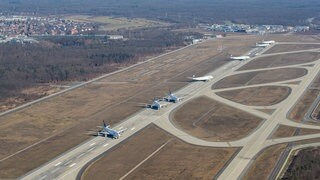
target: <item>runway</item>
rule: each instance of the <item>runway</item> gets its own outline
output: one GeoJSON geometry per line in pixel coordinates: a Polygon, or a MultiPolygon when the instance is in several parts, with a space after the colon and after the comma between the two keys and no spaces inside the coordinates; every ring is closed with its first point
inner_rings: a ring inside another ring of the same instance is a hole
{"type": "MultiPolygon", "coordinates": [[[[177,95],[186,95],[184,101],[180,103],[172,103],[169,106],[158,111],[150,109],[145,109],[127,119],[113,128],[118,129],[127,128],[122,137],[118,139],[111,139],[100,137],[96,137],[80,145],[65,153],[46,164],[32,171],[20,178],[25,180],[36,179],[75,179],[83,166],[96,157],[120,143],[150,124],[153,123],[166,131],[188,143],[201,146],[220,147],[243,147],[240,151],[220,175],[218,179],[240,179],[255,157],[260,151],[269,146],[277,144],[315,138],[319,138],[320,134],[316,134],[273,139],[268,139],[275,129],[281,124],[296,127],[316,129],[320,129],[320,126],[313,126],[294,122],[287,119],[287,113],[304,92],[305,90],[317,75],[320,68],[320,60],[307,64],[314,64],[314,67],[302,67],[306,64],[275,67],[269,69],[277,69],[295,66],[296,67],[308,69],[308,74],[302,77],[298,78],[302,82],[298,85],[286,85],[293,89],[291,93],[280,105],[275,105],[276,109],[272,115],[256,110],[259,107],[242,105],[223,98],[214,93],[222,90],[211,90],[212,85],[225,77],[244,72],[249,72],[267,70],[268,68],[255,70],[237,71],[240,67],[248,63],[256,58],[270,56],[269,55],[259,55],[247,61],[231,61],[218,69],[208,74],[215,78],[209,82],[193,82],[175,93],[177,95]],[[236,108],[265,119],[265,121],[252,133],[245,138],[229,142],[211,142],[199,139],[188,134],[182,130],[178,129],[171,123],[169,114],[177,107],[186,102],[201,95],[205,95],[217,101],[236,108]]],[[[270,83],[232,88],[223,89],[230,90],[248,87],[283,84],[283,82],[270,83]]],[[[277,55],[304,52],[310,52],[311,50],[275,53],[277,55]]],[[[273,46],[260,50],[257,54],[262,54],[273,46]]],[[[288,82],[296,81],[297,79],[285,81],[288,82]]],[[[311,51],[319,52],[318,48],[311,51]]]]}

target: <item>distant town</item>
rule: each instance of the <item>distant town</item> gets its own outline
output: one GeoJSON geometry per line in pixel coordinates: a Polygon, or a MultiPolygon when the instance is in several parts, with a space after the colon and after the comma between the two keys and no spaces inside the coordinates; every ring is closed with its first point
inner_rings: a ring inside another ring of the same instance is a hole
{"type": "Polygon", "coordinates": [[[198,26],[204,29],[212,31],[225,32],[232,32],[251,33],[256,33],[260,34],[269,33],[274,33],[293,32],[305,32],[310,30],[310,26],[293,26],[273,25],[256,25],[238,24],[230,23],[227,23],[223,24],[211,24],[213,25],[207,24],[201,24],[198,26]]]}
{"type": "MultiPolygon", "coordinates": [[[[99,24],[95,23],[85,22],[77,22],[59,17],[43,16],[26,16],[9,15],[5,16],[0,16],[0,43],[12,42],[29,43],[38,43],[33,37],[40,36],[75,36],[92,35],[96,35],[98,30],[99,24]]],[[[269,33],[299,32],[303,32],[311,30],[309,26],[294,26],[272,25],[252,25],[242,24],[226,23],[224,24],[199,24],[198,27],[204,29],[212,31],[223,32],[256,33],[260,34],[269,33]]],[[[109,38],[114,40],[123,39],[123,35],[110,35],[109,38]]]]}

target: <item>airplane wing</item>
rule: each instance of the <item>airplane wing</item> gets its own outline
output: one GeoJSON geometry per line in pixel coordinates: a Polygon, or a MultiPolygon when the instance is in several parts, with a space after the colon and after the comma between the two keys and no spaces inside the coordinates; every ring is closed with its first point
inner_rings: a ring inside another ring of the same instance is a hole
{"type": "Polygon", "coordinates": [[[122,134],[125,130],[126,132],[127,128],[123,128],[125,129],[122,129],[118,131],[116,131],[120,134],[122,134]]]}

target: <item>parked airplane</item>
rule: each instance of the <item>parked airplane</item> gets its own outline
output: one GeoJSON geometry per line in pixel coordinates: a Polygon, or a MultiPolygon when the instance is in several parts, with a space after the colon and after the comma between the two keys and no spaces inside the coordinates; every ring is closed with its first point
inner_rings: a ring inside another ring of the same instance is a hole
{"type": "Polygon", "coordinates": [[[194,75],[190,78],[188,78],[194,81],[202,81],[206,82],[212,80],[213,78],[213,76],[211,75],[199,77],[197,77],[194,75]]]}
{"type": "Polygon", "coordinates": [[[118,139],[121,135],[126,129],[122,129],[118,131],[113,129],[111,129],[109,125],[105,125],[107,124],[103,121],[103,126],[97,126],[102,129],[99,131],[98,132],[98,136],[111,137],[115,139],[118,139]]]}
{"type": "Polygon", "coordinates": [[[276,42],[274,40],[264,41],[263,39],[262,43],[265,44],[274,44],[276,42]]]}
{"type": "Polygon", "coordinates": [[[170,104],[166,103],[161,103],[161,98],[160,100],[155,98],[154,98],[153,102],[150,104],[145,104],[143,105],[144,107],[153,109],[158,110],[162,108],[166,107],[170,104]]]}
{"type": "Polygon", "coordinates": [[[267,47],[271,44],[260,43],[256,43],[256,47],[267,47]]]}
{"type": "Polygon", "coordinates": [[[230,59],[235,60],[241,60],[239,61],[250,59],[250,56],[232,56],[231,54],[230,59]]]}
{"type": "Polygon", "coordinates": [[[183,100],[183,97],[178,97],[175,95],[170,91],[169,92],[168,96],[164,98],[166,101],[170,102],[174,102],[175,103],[179,102],[183,100]]]}

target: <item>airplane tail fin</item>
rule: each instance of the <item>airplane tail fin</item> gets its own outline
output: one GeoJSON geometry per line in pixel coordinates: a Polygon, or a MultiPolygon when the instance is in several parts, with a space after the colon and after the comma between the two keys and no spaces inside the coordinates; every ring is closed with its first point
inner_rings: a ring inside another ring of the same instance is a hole
{"type": "Polygon", "coordinates": [[[103,126],[106,127],[107,127],[107,126],[104,120],[103,121],[103,126]]]}

